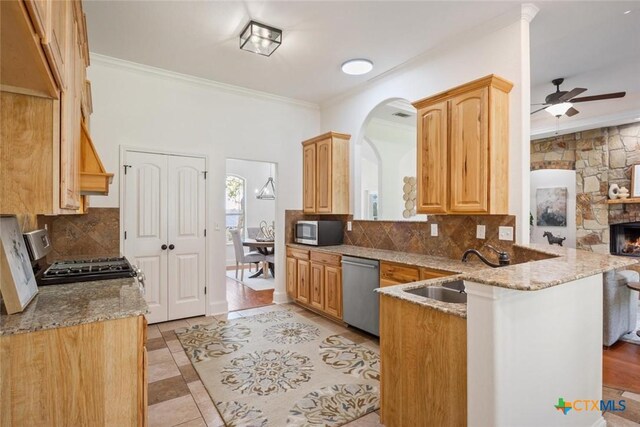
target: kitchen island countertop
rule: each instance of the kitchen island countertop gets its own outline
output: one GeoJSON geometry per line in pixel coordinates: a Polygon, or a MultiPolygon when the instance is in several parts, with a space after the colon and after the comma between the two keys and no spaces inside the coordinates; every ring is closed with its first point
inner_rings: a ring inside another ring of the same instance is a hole
{"type": "Polygon", "coordinates": [[[0,336],[18,334],[65,327],[143,315],[148,313],[148,307],[139,287],[132,278],[124,278],[99,281],[83,282],[44,286],[39,287],[39,292],[23,312],[10,315],[6,314],[3,307],[0,313],[0,336]]]}

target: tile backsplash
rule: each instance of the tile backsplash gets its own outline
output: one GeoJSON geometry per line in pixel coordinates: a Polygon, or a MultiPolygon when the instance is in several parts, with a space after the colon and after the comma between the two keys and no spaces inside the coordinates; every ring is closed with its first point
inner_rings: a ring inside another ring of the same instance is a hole
{"type": "Polygon", "coordinates": [[[375,221],[353,220],[351,216],[322,216],[304,215],[302,211],[288,210],[285,214],[285,221],[286,227],[285,236],[286,242],[293,242],[294,221],[305,219],[339,219],[345,221],[344,243],[349,245],[441,256],[454,259],[460,258],[466,249],[473,248],[484,252],[488,244],[498,249],[510,251],[514,241],[498,240],[498,227],[503,226],[509,226],[514,228],[515,236],[516,218],[511,215],[484,215],[480,216],[430,215],[427,221],[375,221]],[[476,239],[476,225],[484,225],[486,229],[486,239],[476,239]],[[438,236],[431,236],[431,224],[438,224],[438,236]],[[352,220],[352,231],[346,231],[346,224],[348,220],[352,220]]]}
{"type": "Polygon", "coordinates": [[[90,208],[86,214],[80,215],[62,215],[53,217],[45,216],[38,216],[38,227],[43,229],[46,223],[49,233],[52,242],[53,250],[48,257],[48,261],[67,257],[84,258],[107,256],[118,256],[120,252],[119,208],[90,208]]]}

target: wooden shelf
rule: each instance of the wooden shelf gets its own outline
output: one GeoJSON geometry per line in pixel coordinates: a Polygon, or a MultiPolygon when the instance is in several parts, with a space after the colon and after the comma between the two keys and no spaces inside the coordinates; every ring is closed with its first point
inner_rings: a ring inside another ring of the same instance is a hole
{"type": "Polygon", "coordinates": [[[622,199],[608,200],[607,203],[610,204],[640,204],[640,198],[628,198],[626,199],[622,199]]]}

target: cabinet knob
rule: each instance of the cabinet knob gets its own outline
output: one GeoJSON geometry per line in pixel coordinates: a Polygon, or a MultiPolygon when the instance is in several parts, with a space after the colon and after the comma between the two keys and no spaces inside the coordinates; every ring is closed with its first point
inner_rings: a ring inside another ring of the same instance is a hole
{"type": "Polygon", "coordinates": [[[170,250],[173,250],[175,248],[174,244],[170,244],[169,247],[170,250]]]}
{"type": "Polygon", "coordinates": [[[167,245],[165,244],[164,243],[161,247],[162,250],[166,250],[167,249],[167,245]]]}

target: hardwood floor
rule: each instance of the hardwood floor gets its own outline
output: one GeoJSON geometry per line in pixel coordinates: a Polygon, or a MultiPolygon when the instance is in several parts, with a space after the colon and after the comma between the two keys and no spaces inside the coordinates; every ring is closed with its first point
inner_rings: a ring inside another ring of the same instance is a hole
{"type": "Polygon", "coordinates": [[[273,289],[260,291],[256,291],[230,278],[226,278],[226,283],[228,307],[229,312],[264,306],[272,304],[273,300],[273,289]]]}
{"type": "Polygon", "coordinates": [[[640,393],[640,346],[626,342],[618,341],[616,344],[603,351],[603,385],[614,389],[630,391],[636,393],[640,393]]]}

